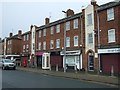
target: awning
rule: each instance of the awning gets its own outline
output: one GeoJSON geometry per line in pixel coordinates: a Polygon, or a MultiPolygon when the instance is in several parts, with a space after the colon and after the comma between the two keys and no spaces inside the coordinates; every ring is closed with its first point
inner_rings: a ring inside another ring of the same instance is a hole
{"type": "Polygon", "coordinates": [[[44,54],[44,52],[37,52],[35,55],[39,56],[44,54]]]}

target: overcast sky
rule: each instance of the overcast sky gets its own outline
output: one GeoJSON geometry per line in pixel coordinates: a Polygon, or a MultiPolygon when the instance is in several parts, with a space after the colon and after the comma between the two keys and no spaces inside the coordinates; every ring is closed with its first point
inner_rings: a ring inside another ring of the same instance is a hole
{"type": "MultiPolygon", "coordinates": [[[[63,18],[65,16],[63,12],[62,14],[62,10],[66,10],[65,11],[70,8],[70,9],[74,10],[75,13],[77,13],[81,12],[81,8],[82,6],[86,6],[91,3],[90,2],[91,0],[59,0],[42,0],[44,1],[36,0],[4,0],[0,1],[0,37],[4,38],[4,37],[8,36],[10,32],[14,32],[12,33],[17,34],[18,30],[22,30],[23,33],[28,31],[30,27],[30,25],[35,25],[39,26],[44,25],[44,19],[47,17],[51,17],[50,20],[51,22],[63,18]]],[[[114,0],[97,0],[97,3],[100,5],[109,2],[114,0]]]]}

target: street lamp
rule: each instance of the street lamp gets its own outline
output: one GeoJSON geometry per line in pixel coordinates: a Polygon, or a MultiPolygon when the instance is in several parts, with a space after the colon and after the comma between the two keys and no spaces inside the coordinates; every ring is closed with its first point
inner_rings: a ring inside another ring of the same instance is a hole
{"type": "MultiPolygon", "coordinates": [[[[64,72],[66,72],[66,29],[64,24],[64,72]]],[[[65,10],[64,12],[63,10],[62,12],[66,14],[65,10]]],[[[66,20],[65,19],[65,21],[66,21],[66,20]]]]}

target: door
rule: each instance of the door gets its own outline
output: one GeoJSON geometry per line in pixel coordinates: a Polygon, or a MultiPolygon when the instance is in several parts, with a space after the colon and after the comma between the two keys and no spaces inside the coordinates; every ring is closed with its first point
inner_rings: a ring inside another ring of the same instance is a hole
{"type": "Polygon", "coordinates": [[[37,67],[42,67],[42,56],[38,56],[37,59],[37,67]]]}
{"type": "Polygon", "coordinates": [[[89,55],[89,70],[94,70],[94,56],[93,55],[89,55]]]}

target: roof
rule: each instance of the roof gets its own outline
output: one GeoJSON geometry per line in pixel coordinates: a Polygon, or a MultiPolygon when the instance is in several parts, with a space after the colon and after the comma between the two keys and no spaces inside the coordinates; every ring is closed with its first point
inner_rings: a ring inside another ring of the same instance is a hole
{"type": "Polygon", "coordinates": [[[114,2],[110,2],[102,5],[98,8],[95,10],[100,11],[113,7],[120,5],[120,1],[117,2],[113,1],[114,2]]]}
{"type": "Polygon", "coordinates": [[[7,40],[16,39],[21,40],[23,38],[18,37],[18,34],[11,37],[8,37],[7,40]]]}
{"type": "Polygon", "coordinates": [[[69,16],[69,17],[58,20],[45,25],[41,26],[36,29],[37,31],[43,29],[47,28],[48,27],[62,23],[66,21],[68,21],[72,19],[74,19],[79,17],[83,14],[82,13],[78,13],[76,14],[72,15],[74,16],[69,16]]]}
{"type": "Polygon", "coordinates": [[[32,31],[28,31],[24,33],[23,32],[22,36],[30,33],[32,31]]]}

